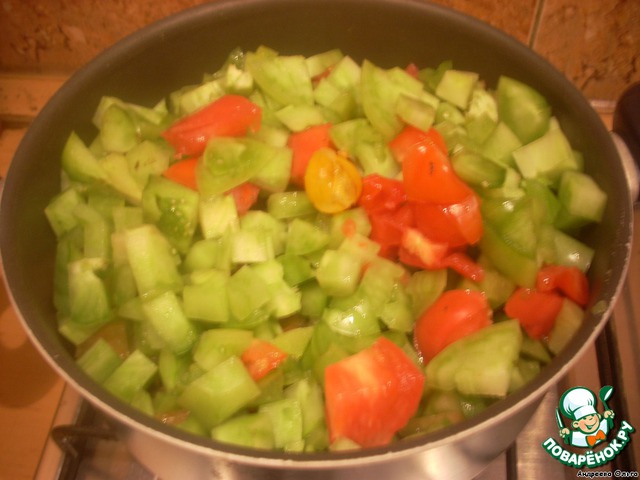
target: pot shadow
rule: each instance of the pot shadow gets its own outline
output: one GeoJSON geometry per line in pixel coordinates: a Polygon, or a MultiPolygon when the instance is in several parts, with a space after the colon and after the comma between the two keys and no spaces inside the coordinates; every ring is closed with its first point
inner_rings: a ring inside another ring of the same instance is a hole
{"type": "Polygon", "coordinates": [[[31,343],[12,308],[3,282],[0,287],[0,405],[12,408],[17,408],[29,405],[44,397],[59,378],[31,343]]]}

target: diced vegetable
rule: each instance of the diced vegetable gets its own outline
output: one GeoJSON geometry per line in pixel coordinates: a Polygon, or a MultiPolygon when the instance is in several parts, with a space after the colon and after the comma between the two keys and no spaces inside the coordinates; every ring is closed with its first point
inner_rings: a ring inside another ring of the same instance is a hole
{"type": "Polygon", "coordinates": [[[261,47],[249,53],[236,48],[222,67],[198,83],[172,92],[151,108],[103,96],[91,121],[98,131],[87,144],[73,131],[61,151],[63,188],[43,211],[57,240],[53,292],[59,332],[76,347],[79,367],[92,379],[138,410],[195,434],[246,447],[291,452],[333,451],[384,445],[463,421],[532,380],[569,342],[582,323],[591,294],[587,273],[596,252],[580,236],[581,228],[601,222],[607,208],[607,193],[583,169],[584,163],[541,93],[513,78],[501,77],[493,90],[475,73],[453,68],[453,64],[383,68],[333,49],[307,58],[261,47]]]}
{"type": "Polygon", "coordinates": [[[344,437],[363,447],[384,445],[389,442],[396,431],[403,427],[416,411],[422,393],[424,375],[399,347],[381,336],[373,346],[343,360],[330,365],[325,371],[325,393],[328,424],[332,443],[344,437]]]}
{"type": "Polygon", "coordinates": [[[445,292],[418,318],[414,332],[414,341],[426,364],[446,347],[460,339],[492,324],[492,315],[490,306],[484,294],[480,292],[469,290],[450,290],[445,292]]]}

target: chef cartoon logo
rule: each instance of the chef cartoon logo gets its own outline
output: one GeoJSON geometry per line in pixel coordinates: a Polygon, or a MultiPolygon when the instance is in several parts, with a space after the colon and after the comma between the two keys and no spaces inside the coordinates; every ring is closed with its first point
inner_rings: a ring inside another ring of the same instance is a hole
{"type": "Polygon", "coordinates": [[[566,391],[561,398],[556,413],[560,436],[570,445],[578,447],[591,448],[607,439],[607,435],[613,426],[613,419],[615,415],[613,410],[609,409],[606,402],[610,397],[613,391],[612,387],[606,386],[600,389],[599,395],[605,409],[601,415],[596,409],[597,403],[595,394],[589,389],[582,387],[575,387],[566,391]],[[560,413],[570,421],[570,428],[565,426],[560,413]]]}
{"type": "Polygon", "coordinates": [[[558,433],[564,444],[578,449],[579,453],[574,452],[566,449],[550,436],[542,445],[548,453],[566,465],[580,468],[585,466],[591,468],[603,465],[613,459],[627,444],[634,429],[628,422],[622,420],[617,432],[614,432],[614,423],[615,413],[607,404],[613,393],[613,387],[605,386],[600,389],[597,396],[594,392],[587,388],[581,386],[568,389],[561,397],[555,412],[558,433]],[[602,413],[598,407],[598,399],[602,405],[602,413]]]}

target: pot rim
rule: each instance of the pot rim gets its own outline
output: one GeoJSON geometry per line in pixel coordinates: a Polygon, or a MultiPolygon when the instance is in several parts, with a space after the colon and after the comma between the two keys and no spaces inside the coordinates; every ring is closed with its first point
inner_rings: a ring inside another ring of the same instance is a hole
{"type": "MultiPolygon", "coordinates": [[[[329,468],[351,466],[397,458],[455,442],[459,439],[506,420],[509,416],[539,400],[581,357],[603,328],[612,310],[625,278],[630,256],[632,231],[629,227],[628,236],[617,246],[624,251],[618,252],[620,267],[618,281],[596,297],[607,304],[596,303],[590,307],[600,309],[588,316],[586,323],[565,349],[533,380],[524,387],[492,405],[477,415],[460,423],[415,439],[406,439],[388,446],[354,451],[292,454],[256,450],[221,443],[167,426],[145,415],[120,401],[89,380],[79,368],[59,351],[39,330],[38,319],[28,319],[24,317],[10,282],[12,272],[5,270],[5,284],[15,310],[32,342],[57,372],[89,401],[119,422],[158,438],[209,455],[215,455],[233,461],[265,467],[291,468],[329,468]]],[[[266,8],[273,4],[284,6],[319,3],[318,0],[286,0],[271,2],[260,0],[221,0],[193,7],[154,23],[132,34],[105,50],[71,77],[49,101],[23,139],[16,154],[16,158],[27,157],[30,143],[36,141],[43,132],[47,119],[54,118],[58,106],[73,96],[73,91],[79,86],[89,84],[96,76],[123,57],[132,57],[151,39],[165,39],[177,34],[188,24],[206,22],[213,18],[237,15],[255,8],[266,8]]],[[[324,0],[325,4],[335,7],[346,5],[377,6],[410,9],[421,15],[435,15],[503,46],[544,71],[551,85],[570,85],[566,78],[539,55],[509,35],[471,16],[437,5],[418,0],[324,0]]],[[[571,85],[572,98],[567,101],[574,103],[587,118],[597,116],[581,94],[571,85]]],[[[632,202],[629,195],[629,202],[620,213],[623,224],[631,225],[632,202]]],[[[609,143],[608,148],[618,164],[620,160],[609,136],[603,126],[602,141],[609,143]]],[[[6,232],[1,232],[0,249],[4,259],[9,255],[6,232]]],[[[0,225],[5,216],[6,188],[0,208],[0,225]]],[[[10,186],[12,179],[11,167],[5,182],[10,186]]],[[[614,169],[616,175],[621,175],[620,169],[614,169]]]]}

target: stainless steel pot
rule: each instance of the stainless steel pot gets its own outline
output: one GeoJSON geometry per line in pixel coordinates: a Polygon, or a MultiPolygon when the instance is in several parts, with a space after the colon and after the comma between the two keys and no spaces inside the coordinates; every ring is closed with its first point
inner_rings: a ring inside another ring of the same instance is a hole
{"type": "Polygon", "coordinates": [[[537,406],[542,396],[574,365],[605,324],[626,274],[632,231],[632,202],[622,163],[607,129],[581,94],[552,66],[514,39],[470,17],[422,1],[402,0],[222,0],[186,11],[144,29],[104,52],[70,79],[47,104],[22,141],[6,178],[0,211],[0,246],[8,290],[30,337],[59,374],[114,420],[115,427],[139,461],[164,478],[377,478],[470,478],[511,444],[537,406]],[[477,71],[492,86],[502,73],[522,80],[539,90],[552,104],[553,110],[574,146],[584,153],[586,169],[610,196],[604,221],[584,238],[596,251],[590,275],[594,293],[584,324],[565,350],[530,384],[472,419],[421,438],[370,450],[325,454],[283,454],[250,450],[216,443],[156,422],[117,400],[88,379],[75,364],[69,344],[57,333],[55,315],[51,299],[55,240],[43,214],[44,207],[59,190],[60,151],[71,129],[89,134],[91,116],[103,93],[151,106],[166,93],[186,84],[198,82],[203,72],[215,70],[234,46],[252,50],[263,43],[283,53],[316,53],[337,47],[359,60],[366,58],[386,67],[414,63],[425,67],[451,58],[456,68],[477,71]]]}

